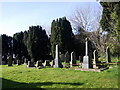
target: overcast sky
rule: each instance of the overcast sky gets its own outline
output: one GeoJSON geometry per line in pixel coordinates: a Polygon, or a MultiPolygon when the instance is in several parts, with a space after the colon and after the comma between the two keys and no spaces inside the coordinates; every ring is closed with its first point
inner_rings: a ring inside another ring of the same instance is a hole
{"type": "Polygon", "coordinates": [[[78,8],[84,8],[90,6],[94,8],[95,8],[99,5],[98,2],[0,2],[0,34],[6,34],[12,36],[14,33],[22,31],[28,30],[29,26],[36,25],[40,25],[44,28],[45,28],[48,34],[50,32],[50,28],[52,20],[55,19],[66,16],[69,20],[69,17],[73,14],[75,9],[78,8]]]}

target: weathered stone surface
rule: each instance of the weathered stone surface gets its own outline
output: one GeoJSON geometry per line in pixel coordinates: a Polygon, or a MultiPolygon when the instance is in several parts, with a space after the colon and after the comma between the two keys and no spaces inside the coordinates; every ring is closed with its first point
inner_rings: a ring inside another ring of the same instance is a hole
{"type": "Polygon", "coordinates": [[[54,62],[55,64],[54,63],[54,68],[60,68],[58,67],[62,68],[63,66],[61,63],[59,56],[58,44],[57,46],[56,44],[56,50],[54,62]]]}
{"type": "Polygon", "coordinates": [[[92,61],[90,57],[92,57],[88,55],[92,55],[88,53],[88,39],[86,37],[86,41],[85,46],[86,44],[85,49],[85,56],[83,58],[82,68],[86,69],[91,68],[92,68],[92,61]]]}
{"type": "Polygon", "coordinates": [[[98,55],[96,50],[94,50],[93,55],[94,56],[93,63],[93,68],[98,68],[98,66],[96,65],[98,62],[98,55]]]}

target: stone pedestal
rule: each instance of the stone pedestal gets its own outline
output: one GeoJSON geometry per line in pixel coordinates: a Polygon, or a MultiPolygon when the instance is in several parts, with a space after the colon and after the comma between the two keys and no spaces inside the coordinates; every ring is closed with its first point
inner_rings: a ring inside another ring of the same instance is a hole
{"type": "Polygon", "coordinates": [[[82,68],[87,69],[89,69],[90,65],[89,67],[89,56],[84,56],[83,59],[82,68]]]}
{"type": "Polygon", "coordinates": [[[55,63],[54,68],[60,68],[58,67],[62,68],[63,66],[61,63],[59,56],[58,44],[57,46],[56,44],[56,50],[54,62],[55,63]]]}

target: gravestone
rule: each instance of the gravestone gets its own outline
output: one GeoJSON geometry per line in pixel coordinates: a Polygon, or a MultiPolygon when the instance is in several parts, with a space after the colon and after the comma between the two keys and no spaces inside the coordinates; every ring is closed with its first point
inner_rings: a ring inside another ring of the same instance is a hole
{"type": "Polygon", "coordinates": [[[55,63],[54,68],[60,68],[58,67],[62,68],[63,66],[61,63],[59,56],[59,54],[58,45],[56,45],[55,57],[54,62],[55,63]]]}
{"type": "Polygon", "coordinates": [[[60,58],[61,62],[64,62],[65,60],[64,54],[60,54],[60,58]]]}
{"type": "Polygon", "coordinates": [[[51,66],[50,63],[50,61],[49,60],[45,60],[44,66],[51,66]]]}
{"type": "Polygon", "coordinates": [[[51,65],[53,68],[54,64],[54,60],[52,60],[51,63],[52,63],[51,65]]]}
{"type": "Polygon", "coordinates": [[[12,57],[10,56],[8,56],[8,66],[12,66],[12,57]]]}
{"type": "Polygon", "coordinates": [[[17,64],[15,65],[20,65],[21,64],[20,60],[17,60],[17,64]]]}
{"type": "Polygon", "coordinates": [[[79,58],[80,64],[79,62],[80,68],[82,66],[83,58],[82,56],[79,56],[79,58]]]}
{"type": "Polygon", "coordinates": [[[71,68],[73,66],[75,66],[76,62],[76,56],[75,52],[71,52],[71,59],[70,64],[71,68]]]}
{"type": "Polygon", "coordinates": [[[94,56],[93,63],[93,68],[98,68],[98,66],[96,65],[98,62],[98,55],[96,50],[94,50],[93,55],[94,56]]]}
{"type": "Polygon", "coordinates": [[[24,60],[24,64],[27,65],[27,61],[28,61],[26,57],[24,60]]]}
{"type": "Polygon", "coordinates": [[[109,63],[111,62],[110,54],[110,50],[108,46],[106,49],[106,62],[109,63]]]}
{"type": "Polygon", "coordinates": [[[70,61],[70,56],[68,52],[68,50],[65,54],[65,63],[69,63],[70,61]]]}
{"type": "Polygon", "coordinates": [[[40,59],[38,62],[37,60],[36,67],[43,67],[42,61],[40,59]]]}
{"type": "Polygon", "coordinates": [[[28,63],[27,67],[35,67],[34,64],[34,62],[32,61],[28,61],[28,63]]]}
{"type": "Polygon", "coordinates": [[[89,69],[92,65],[90,58],[88,54],[88,39],[86,37],[85,50],[85,56],[83,58],[82,68],[87,69],[89,69]]]}

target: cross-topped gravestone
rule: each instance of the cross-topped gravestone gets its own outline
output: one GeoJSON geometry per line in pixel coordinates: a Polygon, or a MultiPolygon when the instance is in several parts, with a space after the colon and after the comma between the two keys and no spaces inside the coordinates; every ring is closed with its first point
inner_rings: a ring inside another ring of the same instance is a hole
{"type": "Polygon", "coordinates": [[[70,56],[68,52],[68,50],[65,54],[65,63],[69,63],[70,61],[70,56]]]}
{"type": "Polygon", "coordinates": [[[110,54],[110,50],[108,46],[106,49],[106,62],[109,63],[111,62],[110,54]]]}
{"type": "Polygon", "coordinates": [[[75,66],[76,62],[76,55],[74,51],[72,52],[71,53],[71,59],[70,64],[71,68],[73,66],[75,66]]]}
{"type": "Polygon", "coordinates": [[[56,45],[55,57],[54,62],[55,63],[54,68],[58,68],[58,67],[62,68],[63,66],[61,63],[59,56],[59,52],[58,45],[56,45]]]}

